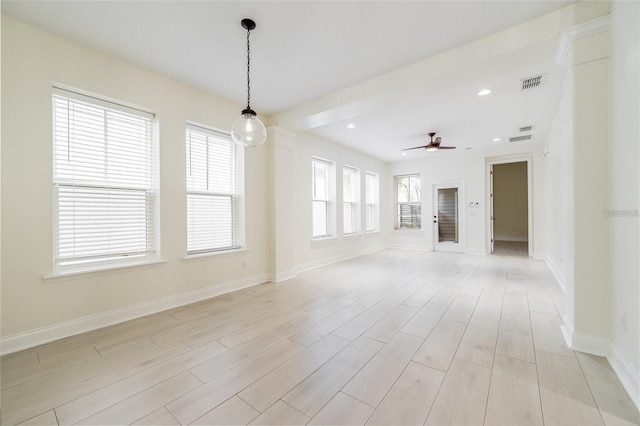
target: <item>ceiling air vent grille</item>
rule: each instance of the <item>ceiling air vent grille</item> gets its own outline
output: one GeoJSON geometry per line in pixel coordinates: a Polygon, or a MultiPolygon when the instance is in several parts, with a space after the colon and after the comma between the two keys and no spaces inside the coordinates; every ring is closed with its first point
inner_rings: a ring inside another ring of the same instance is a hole
{"type": "Polygon", "coordinates": [[[528,126],[519,127],[519,132],[527,132],[532,131],[533,127],[532,125],[528,126]]]}
{"type": "Polygon", "coordinates": [[[517,142],[522,141],[531,140],[532,136],[533,135],[522,135],[524,136],[511,137],[509,140],[509,142],[517,142]]]}
{"type": "Polygon", "coordinates": [[[540,75],[532,77],[521,80],[522,84],[521,88],[523,91],[526,90],[532,89],[540,86],[542,82],[543,78],[543,75],[540,75]]]}

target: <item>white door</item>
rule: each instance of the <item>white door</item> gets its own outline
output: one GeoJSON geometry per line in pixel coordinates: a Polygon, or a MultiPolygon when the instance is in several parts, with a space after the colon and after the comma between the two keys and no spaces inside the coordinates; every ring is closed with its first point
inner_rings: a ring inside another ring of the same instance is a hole
{"type": "Polygon", "coordinates": [[[434,205],[433,217],[434,249],[437,251],[442,251],[463,252],[462,244],[461,205],[462,207],[460,186],[453,184],[435,184],[433,190],[434,198],[433,207],[434,205]]]}

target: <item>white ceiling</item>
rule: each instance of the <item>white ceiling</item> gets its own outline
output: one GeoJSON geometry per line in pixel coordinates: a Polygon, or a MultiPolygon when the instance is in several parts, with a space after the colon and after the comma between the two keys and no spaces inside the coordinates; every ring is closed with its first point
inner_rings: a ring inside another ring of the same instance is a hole
{"type": "Polygon", "coordinates": [[[252,108],[286,127],[301,130],[341,143],[385,161],[393,161],[432,154],[417,149],[404,158],[400,156],[400,149],[428,143],[426,132],[437,131],[443,138],[443,145],[455,145],[459,149],[433,154],[446,155],[469,147],[475,150],[491,147],[491,139],[498,136],[504,141],[517,134],[518,126],[534,125],[534,137],[545,135],[558,101],[562,76],[553,62],[555,47],[551,42],[532,43],[529,51],[511,52],[487,62],[475,61],[471,66],[427,78],[424,67],[437,67],[436,56],[569,5],[574,1],[169,1],[20,1],[2,0],[2,13],[209,91],[243,105],[246,100],[246,34],[240,25],[241,18],[250,17],[257,21],[257,28],[251,32],[252,90],[252,108]],[[546,73],[543,87],[529,93],[519,91],[520,79],[546,73]],[[379,90],[367,88],[361,97],[344,102],[342,95],[357,94],[361,83],[371,79],[382,82],[379,90]],[[493,94],[479,99],[476,94],[481,87],[492,87],[493,94]],[[393,91],[385,82],[393,78],[418,84],[392,83],[393,91]],[[299,124],[287,126],[290,117],[295,117],[299,124]],[[351,130],[345,128],[350,121],[359,127],[351,130]],[[302,120],[301,111],[311,111],[306,120],[302,120]],[[422,73],[425,81],[414,79],[422,73]],[[326,113],[316,120],[319,111],[326,113]]]}

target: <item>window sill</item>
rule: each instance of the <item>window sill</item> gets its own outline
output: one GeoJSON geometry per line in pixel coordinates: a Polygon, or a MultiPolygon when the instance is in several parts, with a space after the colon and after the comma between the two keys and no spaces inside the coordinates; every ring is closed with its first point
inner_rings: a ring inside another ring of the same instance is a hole
{"type": "Polygon", "coordinates": [[[187,255],[181,260],[184,262],[189,262],[209,259],[212,258],[220,258],[230,256],[245,254],[249,252],[250,250],[246,248],[240,248],[238,249],[226,250],[216,251],[204,253],[199,254],[187,255]]]}
{"type": "Polygon", "coordinates": [[[159,265],[168,263],[168,260],[155,260],[145,262],[117,265],[92,269],[78,270],[73,270],[56,273],[43,277],[43,281],[47,284],[71,280],[87,278],[92,276],[124,272],[130,270],[140,269],[157,266],[159,265]]]}
{"type": "Polygon", "coordinates": [[[338,240],[338,237],[334,236],[331,236],[327,237],[315,238],[311,240],[311,247],[312,249],[317,248],[319,248],[331,246],[337,244],[338,240]]]}

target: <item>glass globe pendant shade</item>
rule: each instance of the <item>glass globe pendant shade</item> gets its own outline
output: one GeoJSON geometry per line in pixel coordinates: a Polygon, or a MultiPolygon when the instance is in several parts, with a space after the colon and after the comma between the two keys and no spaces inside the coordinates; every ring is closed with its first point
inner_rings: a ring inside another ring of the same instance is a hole
{"type": "Polygon", "coordinates": [[[264,143],[267,137],[267,131],[263,123],[258,118],[255,112],[250,109],[245,109],[237,119],[233,123],[231,131],[231,136],[234,142],[240,146],[245,147],[253,147],[258,146],[264,143]]]}

